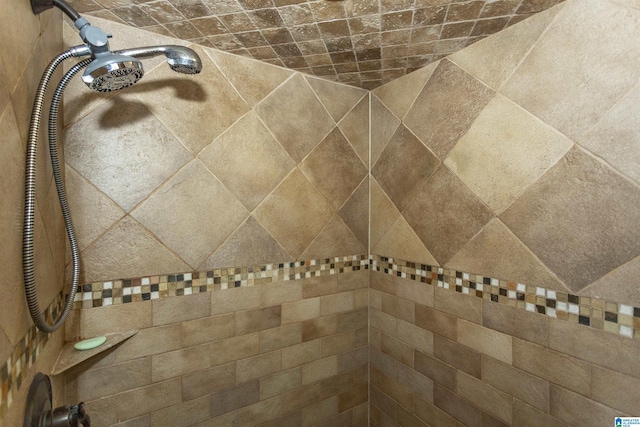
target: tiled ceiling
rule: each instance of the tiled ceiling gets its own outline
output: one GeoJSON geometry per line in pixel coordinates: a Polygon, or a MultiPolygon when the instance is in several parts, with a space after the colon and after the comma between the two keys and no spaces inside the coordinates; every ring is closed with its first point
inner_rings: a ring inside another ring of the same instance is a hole
{"type": "Polygon", "coordinates": [[[101,17],[296,70],[301,72],[367,89],[372,89],[441,58],[556,4],[562,0],[483,0],[461,1],[439,0],[137,0],[71,0],[70,4],[80,12],[101,17]]]}

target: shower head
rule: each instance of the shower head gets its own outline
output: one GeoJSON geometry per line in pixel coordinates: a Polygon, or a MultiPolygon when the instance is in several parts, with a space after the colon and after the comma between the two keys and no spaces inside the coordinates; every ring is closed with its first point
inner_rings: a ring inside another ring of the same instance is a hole
{"type": "Polygon", "coordinates": [[[117,54],[138,58],[147,58],[159,55],[164,55],[170,68],[174,71],[185,74],[198,74],[202,69],[202,63],[200,58],[196,52],[189,48],[183,46],[173,45],[163,45],[159,46],[153,46],[129,49],[115,52],[117,54]]]}
{"type": "Polygon", "coordinates": [[[82,79],[89,88],[99,92],[109,92],[125,88],[134,84],[143,77],[144,71],[141,61],[133,57],[112,53],[102,55],[91,62],[83,74],[82,79]]]}

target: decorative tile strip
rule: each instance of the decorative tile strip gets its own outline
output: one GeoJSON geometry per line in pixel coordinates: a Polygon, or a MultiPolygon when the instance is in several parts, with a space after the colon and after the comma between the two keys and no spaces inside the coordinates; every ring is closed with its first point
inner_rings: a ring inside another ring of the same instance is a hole
{"type": "Polygon", "coordinates": [[[640,337],[640,308],[586,296],[580,296],[536,286],[523,284],[445,268],[374,255],[370,255],[371,270],[436,286],[532,312],[615,333],[629,338],[640,337]]]}
{"type": "MultiPolygon", "coordinates": [[[[15,347],[12,353],[0,369],[0,421],[1,421],[12,403],[15,395],[23,383],[30,369],[35,363],[50,338],[51,334],[42,332],[33,325],[15,347]]],[[[57,318],[63,307],[63,297],[61,292],[44,312],[45,319],[50,323],[57,318]]]]}
{"type": "Polygon", "coordinates": [[[369,260],[366,254],[313,260],[308,260],[286,263],[260,265],[252,267],[239,267],[220,269],[210,271],[151,276],[92,283],[79,286],[74,303],[74,308],[90,308],[114,305],[215,291],[238,287],[254,286],[264,284],[351,272],[369,268],[369,260]]]}

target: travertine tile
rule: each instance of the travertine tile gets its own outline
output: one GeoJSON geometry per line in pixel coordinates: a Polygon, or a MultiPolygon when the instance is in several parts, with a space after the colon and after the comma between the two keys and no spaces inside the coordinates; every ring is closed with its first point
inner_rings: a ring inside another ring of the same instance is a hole
{"type": "Polygon", "coordinates": [[[414,323],[415,314],[414,313],[414,303],[411,301],[399,298],[392,295],[382,294],[382,311],[398,319],[398,321],[403,320],[410,323],[414,323]]]}
{"type": "Polygon", "coordinates": [[[443,60],[439,64],[404,119],[405,124],[439,159],[443,160],[494,95],[495,92],[448,60],[443,60]]]}
{"type": "Polygon", "coordinates": [[[340,313],[354,310],[354,306],[353,291],[342,292],[332,295],[320,296],[320,315],[323,316],[340,313]]]}
{"type": "Polygon", "coordinates": [[[640,380],[619,373],[611,370],[593,366],[592,371],[592,384],[591,398],[610,407],[629,414],[637,414],[640,409],[640,396],[638,396],[640,389],[640,380]]]}
{"type": "Polygon", "coordinates": [[[548,317],[529,313],[523,310],[483,300],[482,314],[483,318],[483,326],[544,346],[548,345],[548,317]]]}
{"type": "Polygon", "coordinates": [[[640,273],[640,255],[632,260],[605,275],[581,291],[581,294],[611,301],[623,301],[636,307],[640,306],[640,289],[636,286],[630,285],[640,273]]]}
{"type": "Polygon", "coordinates": [[[517,339],[513,339],[513,366],[565,388],[585,395],[589,395],[591,380],[591,367],[589,363],[559,352],[554,351],[548,348],[517,339]]]}
{"type": "Polygon", "coordinates": [[[409,131],[402,123],[390,138],[379,159],[372,169],[372,174],[383,189],[400,211],[404,210],[415,196],[415,194],[423,191],[427,181],[439,165],[439,161],[430,150],[425,147],[416,136],[409,131]]]}
{"type": "Polygon", "coordinates": [[[381,349],[383,353],[387,354],[399,362],[411,367],[414,367],[414,348],[396,339],[385,334],[382,334],[381,341],[381,349]]]}
{"type": "Polygon", "coordinates": [[[260,347],[259,332],[251,334],[230,338],[216,342],[211,345],[211,354],[210,356],[211,366],[216,366],[224,364],[257,355],[260,353],[260,347]]]}
{"type": "MultiPolygon", "coordinates": [[[[385,414],[393,420],[395,420],[396,416],[396,404],[391,398],[386,395],[376,387],[372,386],[370,390],[370,401],[372,406],[371,410],[372,414],[372,419],[376,419],[373,413],[376,407],[385,414]]],[[[388,423],[385,425],[394,425],[388,423]]]]}
{"type": "Polygon", "coordinates": [[[542,411],[549,412],[549,383],[533,375],[530,375],[509,365],[500,362],[490,357],[482,356],[482,380],[493,387],[506,393],[542,411]]]}
{"type": "MultiPolygon", "coordinates": [[[[369,102],[369,96],[364,96],[352,110],[342,118],[334,119],[339,121],[338,126],[360,158],[365,165],[369,165],[369,142],[370,136],[369,117],[370,113],[369,102]]],[[[342,86],[337,88],[343,90],[342,86]]],[[[334,99],[341,98],[336,96],[334,99]]]]}
{"type": "Polygon", "coordinates": [[[445,263],[477,233],[493,216],[489,209],[445,166],[440,166],[428,180],[422,192],[429,197],[415,198],[404,212],[404,217],[421,239],[429,251],[440,264],[445,263]]]}
{"type": "Polygon", "coordinates": [[[434,355],[435,357],[448,364],[477,378],[481,378],[481,354],[470,349],[451,340],[443,338],[438,335],[434,335],[433,350],[430,354],[434,355]]]}
{"type": "Polygon", "coordinates": [[[434,291],[435,287],[427,285],[426,284],[409,279],[399,278],[396,277],[397,284],[396,289],[396,295],[401,298],[426,306],[434,307],[434,291]]]}
{"type": "Polygon", "coordinates": [[[400,363],[396,363],[396,380],[407,388],[415,395],[430,402],[433,402],[433,381],[430,379],[404,364],[400,363]]]}
{"type": "Polygon", "coordinates": [[[384,192],[375,179],[370,180],[371,184],[370,219],[370,242],[373,247],[387,231],[400,215],[401,213],[389,198],[384,192]]]}
{"type": "Polygon", "coordinates": [[[282,304],[282,322],[283,324],[299,322],[316,318],[320,316],[320,298],[316,297],[282,304]]]}
{"type": "Polygon", "coordinates": [[[195,372],[181,377],[182,395],[182,399],[185,401],[218,392],[235,386],[236,382],[236,366],[234,362],[227,364],[195,372]]]}
{"type": "Polygon", "coordinates": [[[458,319],[457,328],[457,341],[461,344],[508,364],[512,364],[512,337],[508,335],[486,328],[464,320],[458,319]]]}
{"type": "MultiPolygon", "coordinates": [[[[367,366],[369,361],[369,352],[367,347],[364,346],[357,349],[347,352],[338,355],[338,372],[342,373],[351,371],[355,370],[359,368],[363,368],[367,366]]],[[[354,372],[354,377],[358,377],[357,376],[354,372]]]]}
{"type": "Polygon", "coordinates": [[[414,369],[432,380],[436,383],[450,390],[455,391],[456,383],[456,369],[429,355],[416,351],[415,352],[415,356],[414,369]]]}
{"type": "Polygon", "coordinates": [[[304,365],[302,365],[302,384],[305,385],[313,383],[337,374],[338,372],[337,356],[334,355],[320,359],[304,365]]]}
{"type": "Polygon", "coordinates": [[[228,289],[219,291],[211,292],[211,311],[213,315],[235,312],[236,311],[247,310],[260,307],[261,299],[261,287],[257,286],[251,287],[241,287],[228,289]]]}
{"type": "Polygon", "coordinates": [[[235,312],[236,335],[241,335],[265,330],[267,329],[279,327],[283,323],[281,305],[277,305],[253,310],[235,312]]]}
{"type": "Polygon", "coordinates": [[[303,298],[307,299],[324,295],[328,295],[336,293],[338,288],[338,280],[345,276],[351,276],[351,274],[347,275],[337,275],[314,277],[306,279],[302,281],[303,291],[303,298]]]}
{"type": "Polygon", "coordinates": [[[210,398],[206,396],[184,402],[177,405],[166,407],[160,410],[150,413],[150,425],[157,426],[164,426],[169,427],[188,423],[192,425],[205,420],[209,419],[209,402],[210,398]]]}
{"type": "Polygon", "coordinates": [[[116,277],[136,277],[189,271],[193,269],[163,245],[150,233],[132,218],[128,216],[121,220],[112,228],[81,253],[84,268],[81,272],[80,280],[86,283],[105,280],[110,280],[116,277]]]}
{"type": "Polygon", "coordinates": [[[470,240],[446,263],[444,267],[462,271],[468,271],[488,277],[500,278],[562,291],[567,293],[568,289],[499,219],[495,218],[487,223],[482,230],[470,240]],[[482,253],[482,258],[476,255],[482,253]]]}
{"type": "Polygon", "coordinates": [[[390,139],[400,124],[400,119],[393,115],[377,97],[371,96],[371,110],[370,114],[371,120],[371,128],[370,132],[371,144],[370,152],[371,160],[371,168],[375,165],[390,139]]]}
{"type": "Polygon", "coordinates": [[[152,372],[151,363],[151,359],[147,357],[87,371],[81,371],[78,376],[77,381],[77,389],[78,395],[87,400],[94,400],[113,395],[129,390],[150,385],[152,372]]]}
{"type": "Polygon", "coordinates": [[[181,329],[182,345],[187,347],[214,341],[234,336],[236,331],[234,314],[228,314],[219,316],[207,317],[201,319],[183,322],[181,324],[181,329]]]}
{"type": "Polygon", "coordinates": [[[329,398],[334,397],[341,393],[351,389],[354,387],[355,383],[353,379],[353,372],[344,372],[321,381],[321,398],[325,399],[329,398]]]}
{"type": "Polygon", "coordinates": [[[418,304],[416,304],[415,311],[415,324],[422,328],[452,340],[456,340],[457,336],[457,322],[456,317],[435,309],[418,304]]]}
{"type": "Polygon", "coordinates": [[[301,426],[305,427],[313,425],[328,419],[338,413],[338,396],[333,396],[302,409],[302,413],[301,426]]]}
{"type": "Polygon", "coordinates": [[[442,288],[435,287],[435,299],[434,308],[441,311],[448,313],[457,317],[474,323],[481,324],[482,322],[482,300],[473,296],[467,295],[442,288]]]}
{"type": "Polygon", "coordinates": [[[279,372],[282,368],[281,361],[282,360],[280,351],[274,351],[272,352],[249,358],[236,361],[236,380],[237,384],[243,383],[279,372]]]}
{"type": "Polygon", "coordinates": [[[226,239],[199,267],[198,271],[209,270],[213,270],[222,267],[253,265],[259,265],[286,261],[291,262],[295,259],[257,222],[253,216],[251,216],[226,239]]]}
{"type": "Polygon", "coordinates": [[[636,225],[640,220],[640,210],[635,208],[640,202],[640,190],[605,165],[591,157],[578,148],[573,148],[562,160],[533,185],[501,215],[502,221],[561,279],[573,290],[577,291],[633,258],[640,250],[640,231],[636,225]],[[572,210],[565,209],[568,203],[572,204],[572,210]],[[592,206],[601,206],[595,212],[592,206]]]}
{"type": "Polygon", "coordinates": [[[370,286],[372,290],[379,291],[379,295],[380,297],[384,294],[396,295],[398,283],[396,278],[391,275],[384,273],[380,272],[372,271],[371,276],[371,282],[370,286]]]}
{"type": "Polygon", "coordinates": [[[332,216],[331,208],[324,198],[297,167],[261,204],[254,213],[255,218],[265,227],[292,256],[298,257],[329,221],[332,216]],[[290,232],[295,229],[295,233],[290,232]]]}
{"type": "Polygon", "coordinates": [[[292,345],[302,343],[302,323],[293,323],[282,327],[265,330],[260,333],[260,343],[261,353],[264,353],[292,345]]]}
{"type": "Polygon", "coordinates": [[[338,286],[337,290],[340,292],[344,292],[354,290],[368,290],[369,286],[369,270],[362,270],[346,274],[337,275],[338,281],[338,286]]]}
{"type": "Polygon", "coordinates": [[[601,404],[593,401],[585,397],[552,384],[550,389],[551,403],[550,414],[568,423],[577,423],[584,426],[595,427],[606,425],[619,416],[626,416],[618,411],[601,404]]]}
{"type": "Polygon", "coordinates": [[[142,204],[130,214],[152,232],[166,245],[195,269],[246,219],[249,213],[199,161],[195,160],[186,166],[169,180],[142,204]],[[189,204],[190,209],[163,209],[164,206],[180,206],[189,204]],[[204,211],[217,212],[214,217],[200,215],[204,211]],[[194,228],[198,230],[196,234],[188,232],[194,228]],[[216,208],[224,202],[225,209],[216,208]]]}
{"type": "Polygon", "coordinates": [[[370,309],[370,327],[377,329],[391,336],[396,336],[397,332],[397,319],[390,315],[381,311],[374,309],[370,309]]]}
{"type": "Polygon", "coordinates": [[[173,73],[168,67],[158,67],[144,77],[145,86],[133,86],[129,91],[137,94],[138,98],[146,105],[189,150],[194,155],[201,151],[204,147],[244,114],[249,111],[249,107],[229,83],[202,48],[196,45],[191,45],[203,62],[203,70],[197,77],[173,73]],[[194,121],[203,124],[202,126],[191,126],[194,121]],[[181,96],[174,96],[175,91],[179,92],[181,96]],[[218,106],[225,105],[224,109],[218,106]],[[153,90],[148,90],[150,86],[153,90]]]}
{"type": "Polygon", "coordinates": [[[152,376],[153,382],[157,382],[174,378],[210,367],[210,361],[209,356],[211,352],[211,344],[201,345],[152,356],[151,361],[152,376]]]}
{"type": "Polygon", "coordinates": [[[497,94],[480,113],[467,132],[449,153],[444,163],[481,199],[496,213],[500,213],[512,203],[522,192],[560,159],[572,147],[573,142],[556,130],[541,121],[502,95],[497,94]],[[486,164],[492,164],[489,169],[486,164]]]}
{"type": "Polygon", "coordinates": [[[553,349],[595,364],[612,369],[618,372],[640,378],[640,359],[636,357],[640,348],[640,341],[632,340],[619,335],[562,321],[551,319],[549,325],[549,347],[553,349]]]}
{"type": "Polygon", "coordinates": [[[438,265],[437,261],[431,254],[420,239],[415,232],[407,222],[404,217],[399,216],[386,232],[378,241],[371,250],[373,254],[384,255],[390,257],[409,260],[430,265],[438,265]]]}
{"type": "Polygon", "coordinates": [[[110,102],[100,106],[94,112],[68,128],[65,134],[65,159],[72,167],[113,200],[125,211],[129,211],[145,198],[157,187],[188,161],[191,157],[178,141],[151,113],[143,104],[116,98],[110,102]],[[97,130],[101,134],[100,143],[86,145],[86,140],[93,140],[93,135],[97,130]],[[162,167],[151,167],[157,162],[162,167]]]}
{"type": "Polygon", "coordinates": [[[434,402],[435,406],[461,422],[464,426],[471,427],[482,427],[482,418],[481,411],[469,402],[461,398],[452,392],[436,384],[434,387],[434,402]]]}
{"type": "Polygon", "coordinates": [[[635,37],[640,31],[637,18],[620,7],[597,1],[589,1],[585,3],[569,3],[559,13],[548,29],[502,89],[503,93],[534,114],[572,138],[578,137],[592,127],[600,117],[637,83],[640,52],[635,46],[630,49],[617,41],[635,37]],[[615,27],[606,30],[598,24],[610,20],[618,23],[615,27]],[[572,22],[576,13],[581,13],[580,23],[572,22]],[[549,63],[557,64],[550,68],[549,63]]]}
{"type": "Polygon", "coordinates": [[[325,316],[303,321],[303,342],[311,341],[326,336],[334,334],[338,331],[338,315],[333,315],[329,316],[325,316]]]}
{"type": "Polygon", "coordinates": [[[300,162],[334,127],[335,123],[302,76],[297,73],[285,83],[279,87],[254,108],[257,113],[295,162],[300,162]],[[296,117],[295,121],[290,119],[296,117]]]}
{"type": "Polygon", "coordinates": [[[334,256],[342,256],[365,253],[367,249],[345,224],[339,215],[335,214],[332,218],[308,246],[300,256],[301,259],[322,259],[334,256]]]}
{"type": "Polygon", "coordinates": [[[256,380],[210,395],[210,411],[212,418],[252,404],[258,402],[260,398],[259,387],[259,381],[256,380]]]}
{"type": "Polygon", "coordinates": [[[367,95],[367,91],[360,89],[345,85],[337,85],[326,80],[316,78],[306,77],[305,78],[329,113],[336,122],[342,119],[361,99],[367,95]]]}
{"type": "Polygon", "coordinates": [[[411,323],[398,319],[397,322],[397,338],[401,341],[422,352],[428,354],[433,354],[434,348],[434,335],[433,333],[411,323]]]}
{"type": "Polygon", "coordinates": [[[263,401],[261,401],[252,405],[239,409],[236,415],[236,419],[237,425],[250,426],[256,426],[279,417],[282,412],[283,404],[282,396],[277,396],[263,401]]]}
{"type": "Polygon", "coordinates": [[[80,331],[81,337],[94,337],[110,333],[119,332],[152,327],[152,306],[151,302],[139,302],[114,306],[103,307],[99,310],[88,309],[80,311],[81,320],[80,331]]]}
{"type": "Polygon", "coordinates": [[[515,70],[521,61],[534,45],[544,31],[550,24],[564,5],[553,7],[537,14],[533,17],[501,31],[491,37],[486,38],[451,55],[449,59],[456,64],[482,81],[495,90],[499,89],[502,85],[515,70]]]}
{"type": "Polygon", "coordinates": [[[204,148],[198,157],[207,168],[226,186],[229,191],[241,201],[248,210],[253,210],[281,181],[296,165],[263,124],[254,112],[250,112],[227,129],[210,144],[204,148]]]}
{"type": "Polygon", "coordinates": [[[170,406],[181,402],[181,382],[179,378],[175,378],[168,381],[155,383],[144,387],[126,391],[116,396],[116,409],[118,416],[118,420],[126,420],[170,406]]]}
{"type": "Polygon", "coordinates": [[[281,283],[272,283],[260,286],[261,292],[261,306],[272,306],[292,301],[301,300],[303,296],[303,281],[299,280],[294,280],[281,283]]]}
{"type": "Polygon", "coordinates": [[[443,427],[458,427],[459,425],[456,420],[443,411],[438,408],[432,403],[433,399],[431,401],[423,399],[419,397],[414,397],[414,414],[424,421],[443,427]]]}
{"type": "Polygon", "coordinates": [[[211,312],[211,301],[209,296],[205,293],[191,295],[186,295],[179,298],[167,298],[154,300],[151,302],[153,315],[153,325],[157,326],[197,319],[209,316],[211,312]]]}
{"type": "Polygon", "coordinates": [[[283,393],[297,388],[302,385],[302,371],[300,367],[280,372],[267,376],[260,379],[260,398],[263,400],[276,395],[283,394],[283,393]]]}
{"type": "Polygon", "coordinates": [[[288,413],[302,409],[320,401],[320,383],[313,383],[315,384],[310,384],[283,394],[282,396],[284,404],[283,407],[283,413],[287,414],[288,413]]]}
{"type": "Polygon", "coordinates": [[[205,49],[206,53],[215,63],[250,107],[253,107],[274,90],[293,74],[291,71],[264,63],[250,60],[237,55],[233,55],[222,52],[218,50],[209,49],[205,49]]]}
{"type": "MultiPolygon", "coordinates": [[[[376,386],[376,371],[379,371],[378,374],[381,372],[393,378],[395,378],[397,374],[397,361],[390,356],[384,353],[377,348],[371,345],[370,350],[371,376],[371,384],[376,386]]],[[[379,375],[377,375],[377,376],[379,380],[379,375]]]]}
{"type": "Polygon", "coordinates": [[[380,389],[385,394],[390,397],[400,406],[408,407],[412,407],[413,402],[413,398],[412,393],[408,389],[398,382],[386,375],[382,374],[381,376],[380,389]]]}
{"type": "Polygon", "coordinates": [[[353,389],[343,393],[338,396],[338,411],[343,412],[356,406],[360,404],[368,401],[368,388],[366,384],[357,387],[353,389]]]}
{"type": "Polygon", "coordinates": [[[458,395],[468,400],[502,420],[508,424],[511,424],[512,418],[512,397],[487,385],[482,381],[459,370],[456,377],[456,391],[458,395]]]}
{"type": "Polygon", "coordinates": [[[320,359],[321,355],[321,344],[320,340],[312,340],[314,341],[305,342],[282,349],[282,369],[287,369],[299,366],[320,359]]]}
{"type": "Polygon", "coordinates": [[[525,427],[537,427],[542,425],[550,427],[562,427],[566,425],[565,423],[553,417],[547,413],[538,410],[514,398],[513,409],[513,425],[525,427]]]}
{"type": "Polygon", "coordinates": [[[360,243],[365,250],[368,248],[369,242],[369,180],[366,175],[361,183],[353,192],[338,212],[340,217],[351,231],[357,238],[360,243]]]}

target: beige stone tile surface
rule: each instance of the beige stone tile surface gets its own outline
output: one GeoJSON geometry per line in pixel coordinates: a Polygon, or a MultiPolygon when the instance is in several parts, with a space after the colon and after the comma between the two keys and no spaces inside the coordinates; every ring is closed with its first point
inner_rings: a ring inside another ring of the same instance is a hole
{"type": "Polygon", "coordinates": [[[127,391],[116,396],[116,409],[119,421],[135,418],[138,416],[180,403],[181,401],[181,383],[179,378],[175,378],[167,381],[159,382],[140,388],[127,391]]]}
{"type": "Polygon", "coordinates": [[[400,215],[400,212],[374,178],[371,179],[370,202],[370,238],[372,247],[378,242],[400,215]]]}
{"type": "Polygon", "coordinates": [[[303,259],[319,259],[328,258],[332,256],[342,256],[360,254],[366,253],[367,249],[345,224],[339,215],[335,214],[331,219],[299,257],[303,259]]]}
{"type": "Polygon", "coordinates": [[[437,261],[427,249],[415,232],[407,222],[404,217],[399,216],[386,232],[371,249],[372,253],[389,257],[413,261],[430,265],[438,265],[437,261]]]}
{"type": "Polygon", "coordinates": [[[452,391],[456,391],[456,369],[453,367],[444,363],[435,357],[416,351],[415,356],[414,369],[432,380],[436,383],[452,391]]]}
{"type": "Polygon", "coordinates": [[[513,424],[524,427],[535,427],[542,425],[552,427],[561,427],[567,425],[562,421],[558,420],[547,413],[538,410],[514,398],[513,409],[513,424]]]}
{"type": "Polygon", "coordinates": [[[484,382],[461,371],[457,371],[456,382],[456,391],[459,396],[468,400],[508,424],[511,424],[512,418],[512,397],[506,393],[501,392],[488,385],[484,382]]]}
{"type": "Polygon", "coordinates": [[[236,361],[236,380],[237,384],[240,384],[279,372],[282,368],[281,361],[282,360],[280,351],[274,351],[272,352],[249,358],[236,361]]]}
{"type": "Polygon", "coordinates": [[[640,409],[640,380],[611,370],[593,366],[592,371],[592,389],[591,396],[593,400],[603,403],[608,406],[628,414],[636,414],[640,409]]]}
{"type": "Polygon", "coordinates": [[[195,372],[187,375],[183,375],[181,379],[182,391],[182,400],[187,401],[199,397],[219,392],[226,389],[231,388],[236,385],[236,366],[234,362],[229,364],[218,366],[195,372]]]}
{"type": "Polygon", "coordinates": [[[154,383],[174,378],[179,378],[184,375],[210,367],[209,355],[211,352],[211,344],[203,344],[203,345],[185,348],[171,352],[155,355],[151,357],[151,365],[152,379],[154,383]]]}
{"type": "Polygon", "coordinates": [[[232,288],[224,290],[216,291],[210,293],[211,301],[211,312],[213,315],[236,312],[237,311],[253,309],[260,307],[261,301],[261,293],[262,289],[258,286],[252,287],[244,287],[232,288]]]}
{"type": "Polygon", "coordinates": [[[261,400],[284,393],[285,392],[298,388],[302,385],[301,381],[302,377],[301,375],[302,371],[300,367],[280,372],[267,376],[260,379],[260,396],[261,400]]]}
{"type": "Polygon", "coordinates": [[[209,297],[205,292],[200,294],[188,295],[177,298],[171,298],[159,299],[151,301],[153,316],[153,325],[156,326],[208,317],[211,312],[211,301],[209,297]]]}
{"type": "Polygon", "coordinates": [[[260,342],[259,333],[255,333],[229,338],[216,342],[211,345],[211,352],[210,356],[211,366],[217,366],[254,356],[260,354],[260,342]]]}
{"type": "Polygon", "coordinates": [[[181,325],[181,333],[182,345],[186,347],[207,343],[234,336],[236,331],[235,324],[235,317],[233,313],[218,316],[206,317],[200,319],[182,322],[181,325]]]}
{"type": "Polygon", "coordinates": [[[482,300],[474,296],[467,295],[442,288],[435,288],[435,301],[434,308],[440,311],[443,311],[460,319],[464,319],[477,324],[482,324],[482,300]]]}
{"type": "Polygon", "coordinates": [[[431,353],[436,358],[468,374],[477,378],[481,378],[481,354],[464,346],[456,342],[442,337],[434,333],[433,340],[433,349],[431,353]]]}
{"type": "MultiPolygon", "coordinates": [[[[369,96],[365,96],[341,119],[335,119],[339,121],[338,126],[360,158],[363,163],[368,166],[369,162],[369,151],[370,129],[369,117],[370,115],[370,103],[369,96]]],[[[334,98],[339,99],[339,97],[334,98]]]]}
{"type": "Polygon", "coordinates": [[[99,310],[85,309],[80,312],[81,321],[80,326],[80,334],[81,338],[89,338],[116,332],[121,332],[138,329],[147,328],[152,327],[152,303],[148,301],[117,305],[104,307],[99,310]]]}
{"type": "Polygon", "coordinates": [[[513,344],[513,340],[511,336],[459,319],[458,322],[457,342],[483,354],[492,357],[505,363],[511,365],[513,358],[512,354],[513,344]]]}
{"type": "Polygon", "coordinates": [[[415,324],[422,328],[435,333],[451,340],[456,340],[457,336],[457,321],[455,316],[429,307],[418,304],[416,304],[415,311],[415,324]]]}
{"type": "Polygon", "coordinates": [[[518,308],[511,307],[485,300],[483,300],[482,314],[483,318],[482,326],[531,342],[544,346],[548,346],[548,317],[542,315],[534,314],[518,308]]]}
{"type": "Polygon", "coordinates": [[[551,407],[550,414],[568,423],[577,423],[584,426],[593,427],[601,426],[611,422],[615,417],[626,416],[618,411],[593,401],[583,396],[561,388],[555,385],[551,385],[550,391],[551,401],[551,407]]]}
{"type": "Polygon", "coordinates": [[[343,205],[338,212],[341,218],[350,230],[357,238],[361,245],[367,250],[369,242],[369,180],[366,175],[361,183],[353,192],[343,205]]]}
{"type": "Polygon", "coordinates": [[[174,406],[167,407],[157,411],[152,412],[149,417],[150,425],[157,426],[174,426],[186,423],[194,424],[209,419],[209,400],[208,396],[204,396],[195,399],[186,401],[174,406]]]}
{"type": "Polygon", "coordinates": [[[636,286],[631,285],[640,272],[640,256],[639,256],[613,270],[596,281],[581,291],[581,295],[587,295],[598,298],[616,302],[622,302],[632,305],[636,307],[640,306],[640,289],[636,286]]]}
{"type": "Polygon", "coordinates": [[[434,390],[434,402],[435,406],[462,423],[462,425],[469,427],[482,427],[482,412],[468,401],[461,398],[452,392],[438,385],[435,385],[434,390]]]}
{"type": "Polygon", "coordinates": [[[400,124],[400,120],[383,104],[375,96],[371,96],[371,110],[370,114],[371,120],[371,128],[370,132],[371,136],[370,148],[371,152],[371,168],[375,165],[390,139],[400,124]]]}
{"type": "Polygon", "coordinates": [[[363,98],[367,96],[367,91],[347,85],[341,85],[322,79],[305,76],[305,79],[314,91],[335,122],[339,121],[363,98]]]}

